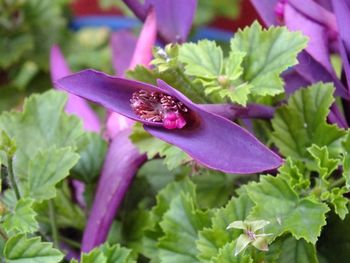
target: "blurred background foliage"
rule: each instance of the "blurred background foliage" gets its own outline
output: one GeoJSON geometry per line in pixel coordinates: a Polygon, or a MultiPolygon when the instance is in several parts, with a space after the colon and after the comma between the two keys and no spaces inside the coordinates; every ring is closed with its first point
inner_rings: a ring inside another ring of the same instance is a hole
{"type": "MultiPolygon", "coordinates": [[[[108,73],[113,74],[109,44],[109,39],[111,31],[108,27],[84,27],[74,31],[71,25],[75,18],[77,4],[87,8],[93,1],[85,0],[76,1],[70,0],[0,0],[0,112],[21,106],[25,97],[35,92],[42,92],[52,88],[49,72],[49,57],[50,49],[53,44],[59,44],[72,70],[76,71],[86,68],[94,68],[108,73]]],[[[212,23],[217,16],[232,19],[238,18],[241,0],[221,0],[217,1],[205,0],[199,0],[193,32],[199,26],[212,23]]],[[[114,15],[125,16],[133,16],[131,12],[125,7],[121,0],[95,0],[102,15],[105,10],[116,10],[114,15]]]]}

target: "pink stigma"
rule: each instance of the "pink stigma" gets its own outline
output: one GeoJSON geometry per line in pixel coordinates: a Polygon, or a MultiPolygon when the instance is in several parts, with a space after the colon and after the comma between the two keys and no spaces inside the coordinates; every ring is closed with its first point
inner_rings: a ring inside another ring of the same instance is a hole
{"type": "Polygon", "coordinates": [[[166,129],[180,129],[186,125],[186,121],[183,115],[185,113],[189,111],[184,105],[184,104],[173,97],[169,95],[156,92],[149,92],[144,90],[140,90],[132,94],[132,98],[130,100],[131,106],[134,111],[141,119],[152,122],[161,122],[166,129]]]}

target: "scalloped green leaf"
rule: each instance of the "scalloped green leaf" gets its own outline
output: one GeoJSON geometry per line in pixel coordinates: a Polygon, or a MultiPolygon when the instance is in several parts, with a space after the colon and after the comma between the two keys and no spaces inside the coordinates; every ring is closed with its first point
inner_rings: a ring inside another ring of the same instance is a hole
{"type": "Polygon", "coordinates": [[[93,249],[93,250],[88,253],[83,253],[81,259],[81,263],[134,263],[136,262],[133,258],[131,254],[131,250],[126,248],[122,247],[118,244],[111,246],[106,243],[102,245],[93,249]]]}
{"type": "Polygon", "coordinates": [[[272,233],[274,238],[278,237],[284,233],[289,232],[298,239],[303,238],[307,241],[315,244],[321,232],[322,227],[326,224],[326,214],[329,210],[329,208],[326,204],[307,198],[299,198],[295,191],[290,186],[287,181],[280,177],[265,176],[260,178],[260,182],[253,182],[245,187],[249,197],[255,204],[255,205],[249,218],[269,221],[271,223],[265,227],[265,233],[272,233]]]}
{"type": "Polygon", "coordinates": [[[301,262],[306,263],[318,263],[316,252],[316,249],[314,245],[309,243],[302,239],[297,240],[291,236],[283,240],[279,257],[276,263],[297,263],[301,262]]]}
{"type": "MultiPolygon", "coordinates": [[[[203,262],[209,262],[219,251],[225,244],[230,242],[238,238],[242,231],[233,229],[227,230],[227,226],[234,221],[239,220],[245,220],[254,204],[252,202],[247,195],[244,194],[239,196],[241,197],[231,199],[225,206],[219,209],[213,211],[212,223],[210,227],[205,228],[199,232],[199,238],[196,242],[196,245],[199,252],[197,257],[203,262]]],[[[234,252],[232,249],[232,255],[234,252]]]]}
{"type": "Polygon", "coordinates": [[[332,84],[317,83],[306,88],[298,90],[290,97],[287,104],[277,109],[275,116],[272,121],[272,125],[274,130],[272,134],[272,139],[284,156],[289,156],[303,161],[312,159],[306,149],[314,144],[320,147],[327,146],[330,157],[338,156],[342,150],[340,144],[346,132],[335,125],[331,125],[326,122],[326,118],[329,112],[329,108],[334,101],[333,93],[334,89],[332,84]]]}
{"type": "Polygon", "coordinates": [[[195,44],[193,43],[186,43],[181,46],[179,52],[179,60],[186,64],[185,69],[185,73],[191,76],[201,77],[208,79],[214,79],[222,73],[224,61],[223,56],[223,52],[221,48],[213,41],[206,40],[202,40],[195,44]]]}
{"type": "Polygon", "coordinates": [[[297,55],[302,49],[306,47],[307,42],[307,38],[298,32],[291,32],[285,27],[271,27],[265,30],[258,22],[254,22],[251,26],[237,32],[231,42],[231,50],[246,53],[242,64],[243,68],[243,80],[248,82],[253,86],[252,90],[252,94],[263,95],[275,95],[283,92],[283,81],[280,76],[281,73],[290,67],[298,63],[297,59],[297,55]]]}
{"type": "Polygon", "coordinates": [[[327,147],[323,146],[324,147],[320,147],[318,146],[313,144],[312,146],[307,149],[307,150],[315,160],[316,161],[316,165],[315,169],[320,175],[323,180],[327,180],[327,179],[331,174],[334,170],[336,170],[339,164],[339,160],[337,159],[333,159],[329,157],[329,153],[327,147]]]}
{"type": "Polygon", "coordinates": [[[63,255],[59,250],[52,248],[52,243],[46,242],[41,242],[40,237],[27,238],[24,234],[19,234],[8,239],[5,245],[4,251],[4,255],[6,262],[11,263],[54,263],[59,262],[63,259],[63,255]]]}
{"type": "Polygon", "coordinates": [[[198,238],[198,231],[199,231],[210,224],[208,213],[200,211],[196,207],[193,198],[188,194],[182,193],[171,201],[170,206],[166,213],[164,214],[163,219],[160,225],[165,235],[158,240],[159,254],[160,262],[175,263],[180,262],[187,263],[185,262],[192,263],[199,262],[196,256],[198,252],[195,243],[198,238]]]}
{"type": "Polygon", "coordinates": [[[71,148],[64,148],[58,149],[55,147],[51,147],[46,149],[42,149],[31,159],[29,163],[28,178],[28,186],[27,195],[36,200],[39,201],[50,199],[56,196],[56,192],[55,185],[69,175],[69,171],[77,162],[79,158],[79,155],[73,152],[71,148]]]}
{"type": "Polygon", "coordinates": [[[218,254],[209,262],[212,263],[252,263],[254,262],[250,255],[240,255],[234,256],[234,252],[236,245],[236,241],[234,241],[224,245],[218,252],[218,254]]]}
{"type": "Polygon", "coordinates": [[[16,204],[14,211],[10,211],[5,217],[2,226],[7,232],[18,233],[18,232],[25,233],[31,233],[36,231],[39,227],[38,223],[35,218],[37,214],[33,209],[34,200],[28,198],[24,198],[19,200],[16,204]]]}
{"type": "Polygon", "coordinates": [[[24,180],[28,177],[29,162],[40,150],[55,146],[58,148],[65,147],[76,147],[77,139],[83,134],[82,123],[77,117],[63,113],[67,95],[60,92],[54,91],[49,91],[39,95],[33,95],[26,99],[24,105],[23,112],[4,112],[0,117],[0,129],[4,130],[11,138],[15,140],[17,148],[14,158],[14,170],[17,177],[24,180]]]}

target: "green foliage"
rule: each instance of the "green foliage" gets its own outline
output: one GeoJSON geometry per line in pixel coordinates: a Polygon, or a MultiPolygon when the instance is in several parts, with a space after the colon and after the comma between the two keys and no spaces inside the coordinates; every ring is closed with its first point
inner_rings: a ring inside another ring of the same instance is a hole
{"type": "Polygon", "coordinates": [[[169,209],[164,215],[160,225],[165,235],[159,240],[158,247],[160,248],[159,257],[162,262],[199,262],[196,256],[198,254],[195,244],[197,237],[197,231],[200,230],[209,225],[209,218],[207,213],[196,210],[195,205],[191,196],[183,193],[173,199],[170,204],[169,209]]]}
{"type": "Polygon", "coordinates": [[[58,250],[53,248],[51,244],[46,242],[41,242],[39,237],[28,238],[27,235],[19,234],[14,236],[7,240],[4,250],[4,255],[6,262],[13,263],[51,263],[60,262],[64,255],[58,250]]]}
{"type": "Polygon", "coordinates": [[[111,246],[107,244],[104,244],[100,246],[95,248],[87,254],[83,253],[81,257],[81,263],[93,263],[97,262],[102,263],[134,263],[136,262],[133,258],[131,254],[131,250],[122,247],[118,244],[111,246]]]}
{"type": "Polygon", "coordinates": [[[107,142],[103,140],[99,134],[93,133],[87,133],[78,141],[77,145],[78,149],[78,153],[80,157],[79,161],[72,171],[72,175],[76,178],[86,183],[93,183],[97,178],[101,170],[101,169],[107,149],[107,142]]]}
{"type": "Polygon", "coordinates": [[[35,219],[36,213],[33,209],[34,200],[27,198],[26,199],[22,199],[17,202],[16,206],[13,211],[9,211],[4,217],[3,222],[1,225],[8,233],[31,233],[39,229],[39,225],[35,219]]]}
{"type": "Polygon", "coordinates": [[[258,95],[275,95],[283,92],[283,81],[279,75],[289,67],[297,64],[296,56],[302,49],[306,47],[307,42],[307,38],[302,35],[298,32],[290,32],[284,27],[271,27],[265,31],[256,21],[251,26],[237,32],[231,42],[231,50],[246,53],[242,63],[243,71],[243,80],[249,82],[252,86],[252,93],[258,95]]]}
{"type": "MultiPolygon", "coordinates": [[[[233,221],[238,220],[244,220],[248,215],[253,205],[252,201],[245,195],[242,195],[238,198],[234,198],[229,201],[226,206],[217,210],[213,210],[214,214],[211,220],[212,222],[211,226],[203,229],[199,233],[199,238],[196,243],[199,251],[198,257],[204,262],[209,262],[219,251],[226,244],[233,240],[237,239],[241,231],[233,230],[226,230],[227,226],[233,221]]],[[[232,250],[232,254],[235,252],[232,250]]]]}
{"type": "Polygon", "coordinates": [[[76,140],[83,134],[81,122],[76,117],[66,115],[63,110],[66,100],[66,95],[52,90],[41,95],[34,95],[25,101],[23,112],[4,112],[0,117],[0,129],[3,129],[9,136],[15,140],[17,147],[14,163],[14,170],[17,177],[26,179],[28,175],[29,164],[32,158],[42,149],[56,146],[57,148],[66,147],[75,147],[76,140]]]}
{"type": "Polygon", "coordinates": [[[224,245],[219,251],[217,255],[209,262],[212,263],[253,263],[253,259],[248,255],[234,255],[234,253],[233,252],[236,246],[236,242],[234,241],[224,245]]]}
{"type": "Polygon", "coordinates": [[[137,146],[141,153],[146,153],[149,159],[155,157],[158,153],[160,157],[164,157],[164,162],[170,170],[176,169],[179,165],[187,163],[191,160],[189,156],[185,153],[176,147],[154,137],[149,134],[143,129],[141,124],[136,124],[133,129],[133,133],[130,137],[131,141],[137,146]]]}
{"type": "Polygon", "coordinates": [[[52,148],[43,149],[38,152],[29,162],[28,176],[28,190],[27,195],[34,199],[38,200],[38,201],[50,199],[56,196],[56,192],[55,188],[56,184],[69,175],[69,170],[77,163],[79,156],[75,153],[69,148],[64,148],[58,149],[54,147],[50,147],[52,148]]]}
{"type": "Polygon", "coordinates": [[[295,238],[291,237],[286,237],[288,238],[284,238],[282,242],[280,254],[278,260],[275,262],[280,263],[297,263],[301,262],[306,263],[316,263],[318,262],[316,254],[316,250],[315,246],[309,243],[302,239],[296,240],[295,238]]]}
{"type": "Polygon", "coordinates": [[[330,84],[317,83],[307,88],[298,90],[289,98],[288,103],[277,110],[272,123],[274,130],[272,138],[282,154],[303,161],[312,159],[307,150],[314,144],[319,147],[327,146],[331,158],[338,156],[341,151],[340,143],[346,132],[334,125],[327,124],[326,119],[330,107],[334,100],[333,95],[334,87],[330,84]]]}
{"type": "Polygon", "coordinates": [[[321,228],[326,224],[326,214],[329,210],[328,206],[322,203],[307,197],[301,199],[283,178],[277,177],[265,176],[261,178],[259,183],[252,183],[246,186],[245,188],[250,199],[256,204],[249,218],[266,220],[270,222],[270,224],[266,226],[265,233],[273,233],[274,238],[279,236],[287,232],[291,233],[296,239],[303,238],[310,243],[316,243],[317,239],[321,232],[321,228]]]}

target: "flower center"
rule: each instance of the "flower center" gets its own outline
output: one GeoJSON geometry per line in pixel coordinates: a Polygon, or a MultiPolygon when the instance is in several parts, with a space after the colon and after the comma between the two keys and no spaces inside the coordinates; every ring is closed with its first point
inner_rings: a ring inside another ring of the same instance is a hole
{"type": "Polygon", "coordinates": [[[186,125],[186,121],[183,116],[183,114],[188,112],[188,109],[184,105],[184,104],[173,97],[169,95],[156,92],[151,92],[143,90],[138,91],[133,93],[130,100],[131,106],[134,111],[141,119],[152,122],[158,122],[163,123],[163,126],[168,129],[182,128],[186,125]]]}

